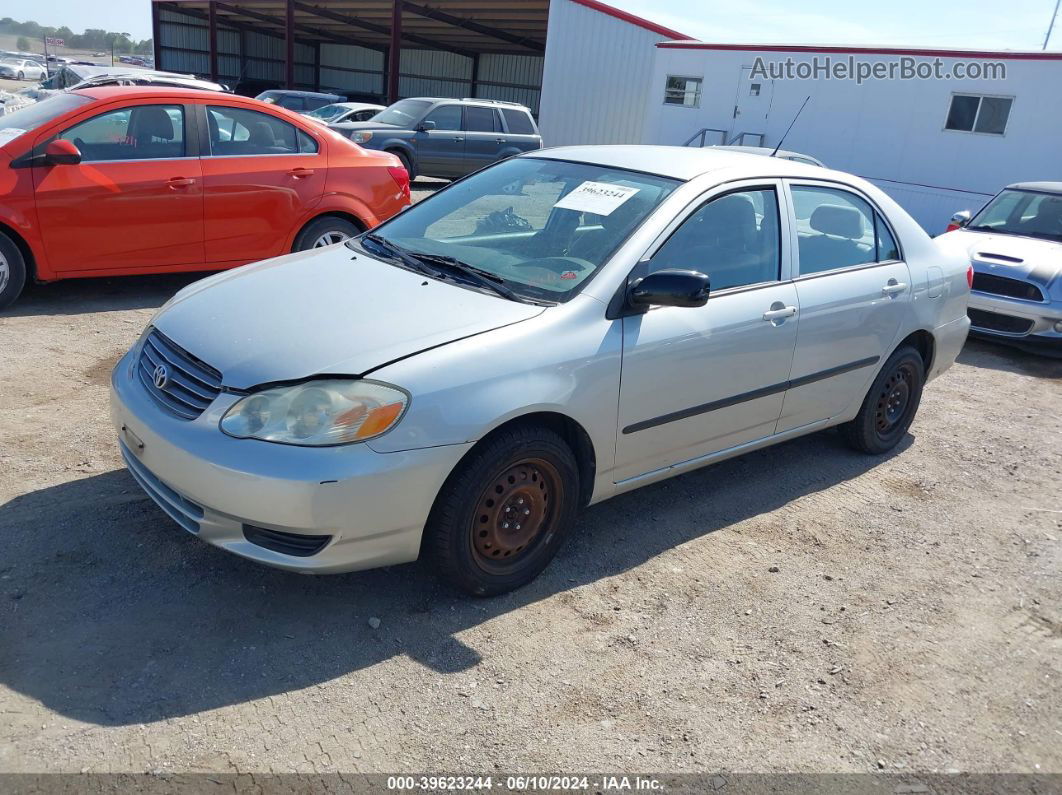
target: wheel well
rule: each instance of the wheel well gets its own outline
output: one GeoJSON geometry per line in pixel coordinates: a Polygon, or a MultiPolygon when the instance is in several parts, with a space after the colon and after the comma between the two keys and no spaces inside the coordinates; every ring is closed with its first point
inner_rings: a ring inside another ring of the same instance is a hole
{"type": "Polygon", "coordinates": [[[19,250],[25,263],[27,271],[27,279],[36,279],[36,263],[31,249],[24,239],[13,229],[4,223],[0,223],[0,234],[6,235],[15,245],[19,250]]]}
{"type": "Polygon", "coordinates": [[[935,349],[935,342],[931,333],[925,330],[919,330],[908,335],[905,339],[901,341],[897,348],[907,345],[915,348],[920,354],[924,364],[924,370],[927,375],[930,371],[932,366],[935,349]]]}
{"type": "Polygon", "coordinates": [[[347,221],[351,223],[360,231],[366,231],[368,227],[361,219],[352,214],[340,211],[330,211],[315,216],[309,219],[298,232],[293,240],[297,241],[309,225],[323,218],[330,217],[336,217],[347,221]]]}
{"type": "Polygon", "coordinates": [[[579,505],[586,506],[592,497],[596,472],[596,456],[592,442],[588,434],[580,424],[568,416],[555,412],[538,412],[521,416],[511,419],[481,438],[472,449],[474,449],[499,433],[517,426],[534,426],[547,428],[558,434],[567,442],[575,456],[579,469],[581,489],[579,505]]]}
{"type": "MultiPolygon", "coordinates": [[[[405,162],[409,163],[411,172],[415,167],[415,163],[411,153],[400,147],[393,146],[382,151],[396,156],[400,156],[405,162]]],[[[410,173],[411,180],[415,174],[410,173]]]]}

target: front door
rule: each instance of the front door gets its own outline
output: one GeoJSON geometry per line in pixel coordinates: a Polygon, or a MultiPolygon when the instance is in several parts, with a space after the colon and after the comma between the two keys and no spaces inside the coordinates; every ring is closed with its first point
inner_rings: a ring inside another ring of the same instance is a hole
{"type": "Polygon", "coordinates": [[[419,174],[440,177],[456,177],[465,174],[465,134],[463,129],[462,106],[457,104],[448,104],[435,106],[421,122],[432,122],[435,128],[417,132],[413,140],[417,150],[417,169],[419,174]]]}
{"type": "Polygon", "coordinates": [[[622,320],[624,344],[616,464],[618,482],[771,435],[781,412],[797,337],[798,313],[796,289],[790,281],[782,281],[784,260],[779,209],[784,203],[777,182],[727,188],[693,210],[647,262],[638,266],[648,273],[668,267],[705,271],[711,278],[711,298],[700,308],[661,307],[622,320]]]}
{"type": "Polygon", "coordinates": [[[910,274],[888,225],[863,196],[826,184],[790,184],[794,212],[797,257],[795,282],[800,308],[800,334],[795,353],[791,382],[779,424],[779,432],[835,417],[864,396],[870,382],[895,344],[903,316],[908,312],[912,294],[910,274]]]}
{"type": "Polygon", "coordinates": [[[186,143],[186,107],[172,104],[137,104],[104,111],[61,132],[58,137],[74,142],[83,156],[79,165],[35,166],[33,172],[37,217],[48,258],[54,270],[64,273],[189,265],[203,263],[203,198],[200,162],[186,143]]]}
{"type": "Polygon", "coordinates": [[[205,109],[209,143],[202,160],[205,197],[205,244],[207,259],[211,262],[255,261],[287,253],[285,245],[295,223],[324,193],[327,170],[327,160],[320,141],[287,121],[269,113],[233,106],[212,104],[198,107],[205,109]]]}

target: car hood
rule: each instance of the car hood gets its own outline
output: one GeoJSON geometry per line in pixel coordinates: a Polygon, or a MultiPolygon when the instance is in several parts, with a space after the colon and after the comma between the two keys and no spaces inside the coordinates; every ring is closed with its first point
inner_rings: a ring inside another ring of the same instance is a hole
{"type": "Polygon", "coordinates": [[[969,258],[977,271],[1037,282],[1045,286],[1062,273],[1062,243],[1021,236],[957,230],[938,237],[938,242],[951,251],[960,251],[969,258]]]}
{"type": "Polygon", "coordinates": [[[319,375],[362,375],[386,363],[428,349],[538,316],[544,307],[519,303],[429,278],[354,252],[345,244],[293,254],[218,274],[184,288],[153,318],[152,325],[191,354],[222,372],[224,385],[237,389],[319,375]]]}
{"type": "Polygon", "coordinates": [[[370,121],[359,122],[340,122],[330,125],[334,128],[346,131],[351,130],[393,131],[394,130],[405,129],[395,125],[370,121]]]}

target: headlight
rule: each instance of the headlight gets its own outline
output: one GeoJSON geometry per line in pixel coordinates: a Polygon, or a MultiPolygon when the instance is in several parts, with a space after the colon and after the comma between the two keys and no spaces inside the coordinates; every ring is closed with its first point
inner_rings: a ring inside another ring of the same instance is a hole
{"type": "Polygon", "coordinates": [[[224,433],[237,438],[251,438],[284,444],[304,446],[328,446],[363,441],[380,435],[397,424],[409,403],[409,395],[398,388],[377,382],[364,380],[315,380],[296,385],[268,389],[245,397],[232,406],[221,421],[220,428],[224,433]]]}
{"type": "Polygon", "coordinates": [[[351,135],[351,140],[359,144],[365,143],[372,139],[373,133],[369,131],[356,131],[351,135]]]}

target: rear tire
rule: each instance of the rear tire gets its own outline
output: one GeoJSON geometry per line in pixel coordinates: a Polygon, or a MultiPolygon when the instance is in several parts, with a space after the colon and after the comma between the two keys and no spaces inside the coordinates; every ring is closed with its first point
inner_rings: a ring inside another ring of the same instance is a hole
{"type": "Polygon", "coordinates": [[[560,436],[544,427],[524,426],[502,431],[472,451],[448,479],[437,498],[425,530],[424,549],[445,581],[476,596],[491,596],[514,590],[533,580],[551,561],[574,525],[580,492],[578,464],[570,448],[560,436]]]}
{"type": "Polygon", "coordinates": [[[922,393],[925,379],[924,364],[920,354],[913,347],[903,346],[895,351],[882,368],[869,390],[857,415],[853,420],[841,426],[841,430],[848,444],[857,450],[874,455],[881,455],[894,448],[907,432],[916,414],[922,393]]]}
{"type": "Polygon", "coordinates": [[[301,251],[342,242],[358,235],[362,231],[352,222],[336,216],[323,216],[312,221],[299,233],[292,248],[293,252],[301,251]]]}
{"type": "Polygon", "coordinates": [[[17,79],[21,81],[25,80],[25,77],[23,72],[19,70],[17,77],[17,79]]]}
{"type": "Polygon", "coordinates": [[[8,237],[0,232],[0,310],[4,309],[16,300],[21,293],[25,284],[27,272],[24,258],[18,246],[8,237]]]}

